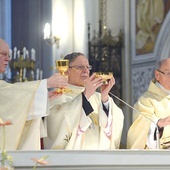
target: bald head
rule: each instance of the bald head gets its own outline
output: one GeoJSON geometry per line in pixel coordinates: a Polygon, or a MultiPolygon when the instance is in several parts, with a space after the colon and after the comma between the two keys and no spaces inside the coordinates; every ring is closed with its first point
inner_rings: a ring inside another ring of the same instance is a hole
{"type": "Polygon", "coordinates": [[[8,64],[9,58],[10,60],[9,55],[9,47],[7,43],[2,39],[0,39],[0,73],[6,72],[5,71],[8,64]]]}
{"type": "Polygon", "coordinates": [[[166,66],[166,65],[170,63],[170,58],[165,58],[167,59],[164,59],[158,62],[158,64],[157,69],[161,69],[161,68],[166,66]]]}
{"type": "Polygon", "coordinates": [[[6,49],[10,50],[9,49],[9,46],[8,46],[7,42],[0,38],[0,51],[6,49]]]}

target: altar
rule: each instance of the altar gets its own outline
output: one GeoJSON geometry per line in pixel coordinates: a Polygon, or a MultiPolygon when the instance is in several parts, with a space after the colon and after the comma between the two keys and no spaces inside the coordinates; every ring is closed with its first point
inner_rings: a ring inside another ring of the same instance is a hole
{"type": "Polygon", "coordinates": [[[12,151],[8,152],[13,158],[13,164],[15,170],[24,170],[33,169],[35,162],[33,162],[32,158],[36,158],[39,159],[45,156],[47,156],[46,160],[50,163],[47,165],[39,165],[35,168],[39,170],[41,169],[62,170],[126,170],[152,170],[150,169],[157,170],[162,170],[170,168],[170,150],[135,150],[119,149],[121,150],[103,151],[83,151],[69,150],[71,151],[65,150],[53,150],[31,151],[12,151]]]}

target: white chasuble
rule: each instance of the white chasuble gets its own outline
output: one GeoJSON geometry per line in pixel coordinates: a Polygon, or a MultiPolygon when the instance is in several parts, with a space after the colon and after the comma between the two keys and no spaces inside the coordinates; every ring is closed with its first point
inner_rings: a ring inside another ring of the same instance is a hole
{"type": "Polygon", "coordinates": [[[51,141],[51,146],[49,145],[51,149],[72,149],[93,150],[97,150],[114,149],[119,148],[122,133],[124,117],[121,109],[117,107],[115,103],[113,102],[112,98],[109,98],[109,112],[108,117],[103,110],[100,93],[96,93],[89,98],[91,99],[88,100],[93,108],[93,112],[87,116],[86,115],[82,107],[82,93],[85,89],[78,87],[78,89],[74,86],[70,86],[75,93],[76,94],[63,95],[62,97],[64,102],[59,104],[58,105],[56,101],[56,107],[53,101],[53,112],[51,118],[51,114],[47,117],[48,121],[47,120],[48,137],[51,141]],[[56,119],[59,117],[59,120],[56,119]],[[64,99],[65,95],[65,101],[64,99]],[[54,134],[51,133],[54,132],[54,134]]]}
{"type": "MultiPolygon", "coordinates": [[[[36,81],[23,83],[9,84],[4,81],[0,81],[0,121],[4,122],[7,121],[11,121],[13,125],[5,126],[5,132],[6,139],[5,146],[6,150],[35,150],[40,149],[40,133],[41,117],[47,115],[47,105],[48,101],[47,90],[47,84],[45,79],[41,81],[36,81]]],[[[3,140],[4,136],[2,127],[0,127],[0,149],[3,144],[3,140]]]]}

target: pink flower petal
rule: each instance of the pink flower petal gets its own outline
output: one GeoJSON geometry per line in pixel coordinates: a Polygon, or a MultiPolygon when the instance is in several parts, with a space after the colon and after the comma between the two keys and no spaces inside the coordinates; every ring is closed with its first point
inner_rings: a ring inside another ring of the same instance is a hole
{"type": "Polygon", "coordinates": [[[44,165],[50,164],[49,163],[49,162],[43,159],[42,158],[38,160],[37,158],[30,158],[35,162],[39,164],[44,165]]]}
{"type": "Polygon", "coordinates": [[[13,123],[11,121],[8,121],[0,123],[0,126],[4,126],[11,125],[13,123]]]}

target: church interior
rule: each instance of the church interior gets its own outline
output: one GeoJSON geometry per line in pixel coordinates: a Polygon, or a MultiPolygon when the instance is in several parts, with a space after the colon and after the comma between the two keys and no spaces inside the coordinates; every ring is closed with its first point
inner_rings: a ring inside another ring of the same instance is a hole
{"type": "MultiPolygon", "coordinates": [[[[154,70],[158,60],[170,57],[170,36],[169,32],[170,28],[170,0],[162,0],[163,4],[162,8],[159,6],[148,6],[147,0],[56,0],[29,0],[25,1],[21,0],[0,0],[0,38],[4,39],[10,45],[10,58],[11,60],[5,73],[0,74],[0,78],[11,83],[36,80],[47,78],[55,72],[57,72],[55,61],[60,60],[69,53],[78,52],[85,54],[93,68],[91,72],[112,72],[116,80],[116,84],[111,91],[116,97],[112,96],[115,102],[122,108],[124,115],[124,125],[121,143],[121,149],[126,149],[126,143],[127,133],[132,121],[133,108],[128,106],[133,106],[137,100],[148,87],[150,81],[154,76],[154,70]],[[156,8],[156,12],[150,17],[150,13],[145,13],[141,6],[150,8],[148,9],[156,8]],[[27,63],[23,63],[21,57],[23,57],[27,63]]],[[[78,156],[82,157],[83,153],[78,156]]]]}

